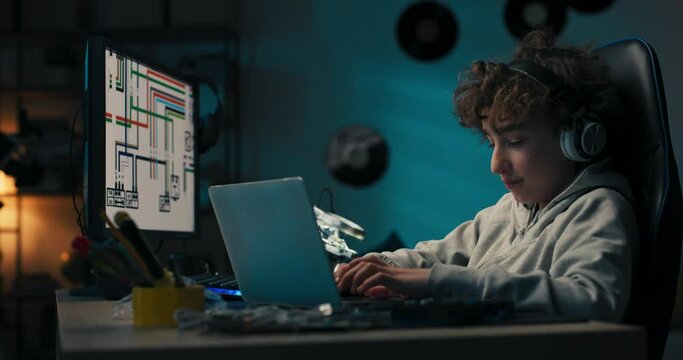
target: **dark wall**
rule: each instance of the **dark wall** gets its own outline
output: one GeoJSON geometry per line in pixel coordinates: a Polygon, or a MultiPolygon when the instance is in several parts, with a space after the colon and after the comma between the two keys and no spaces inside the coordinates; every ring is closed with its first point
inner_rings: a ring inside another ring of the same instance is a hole
{"type": "MultiPolygon", "coordinates": [[[[394,230],[408,247],[420,240],[442,237],[456,225],[474,216],[475,212],[494,203],[506,190],[489,170],[490,151],[469,131],[459,127],[452,113],[451,97],[459,72],[476,59],[506,60],[517,42],[503,20],[506,1],[441,1],[454,15],[459,24],[459,38],[453,51],[434,61],[420,61],[406,54],[399,45],[395,32],[399,16],[415,1],[297,1],[285,2],[249,1],[243,3],[240,32],[242,40],[241,113],[244,129],[244,171],[247,178],[260,179],[299,175],[305,178],[311,200],[315,203],[322,188],[329,187],[333,190],[337,212],[363,225],[369,234],[366,242],[348,244],[362,251],[380,245],[394,230]],[[365,124],[378,130],[386,139],[390,150],[390,165],[382,178],[366,187],[352,187],[338,181],[326,169],[325,156],[329,139],[341,128],[350,124],[365,124]]],[[[680,65],[683,56],[676,36],[683,5],[676,1],[643,2],[634,0],[622,0],[595,14],[568,9],[560,40],[572,43],[604,44],[624,37],[639,36],[652,43],[659,54],[668,98],[672,133],[678,158],[683,159],[681,116],[683,109],[677,98],[683,93],[680,65]]]]}

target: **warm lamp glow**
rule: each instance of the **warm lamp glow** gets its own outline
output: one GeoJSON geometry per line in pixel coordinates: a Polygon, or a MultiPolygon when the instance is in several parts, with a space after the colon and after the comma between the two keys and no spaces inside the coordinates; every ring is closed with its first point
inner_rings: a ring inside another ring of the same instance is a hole
{"type": "Polygon", "coordinates": [[[16,117],[13,113],[11,116],[0,119],[0,132],[4,133],[5,134],[14,134],[18,132],[19,131],[18,120],[17,122],[16,117]]]}
{"type": "Polygon", "coordinates": [[[5,195],[7,195],[16,194],[18,190],[17,189],[14,178],[9,176],[4,173],[0,172],[0,196],[5,195]]]}
{"type": "Polygon", "coordinates": [[[68,251],[62,251],[60,255],[60,260],[63,262],[68,262],[71,258],[71,253],[68,251]]]}
{"type": "Polygon", "coordinates": [[[47,273],[60,282],[64,281],[61,269],[65,262],[77,255],[69,252],[71,248],[71,242],[75,235],[80,233],[75,220],[71,196],[60,196],[22,195],[21,216],[21,252],[22,270],[24,274],[47,273]]]}

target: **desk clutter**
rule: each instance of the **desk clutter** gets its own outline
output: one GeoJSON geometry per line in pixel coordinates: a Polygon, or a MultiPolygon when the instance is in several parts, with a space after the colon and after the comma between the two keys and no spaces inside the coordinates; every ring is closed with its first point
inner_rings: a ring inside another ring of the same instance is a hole
{"type": "Polygon", "coordinates": [[[135,287],[132,294],[120,299],[114,309],[114,318],[133,320],[133,324],[138,327],[169,326],[181,329],[199,329],[203,332],[254,333],[317,331],[330,331],[431,326],[457,326],[499,324],[512,321],[514,312],[513,302],[504,300],[468,301],[454,298],[413,300],[407,299],[372,300],[359,296],[346,299],[342,308],[333,308],[329,303],[309,308],[273,305],[247,304],[239,294],[239,289],[233,276],[200,274],[182,277],[186,286],[161,288],[151,287],[135,287]]]}
{"type": "Polygon", "coordinates": [[[391,327],[391,313],[385,310],[357,309],[352,311],[348,310],[335,311],[328,303],[312,308],[294,308],[272,305],[255,305],[231,307],[217,311],[204,313],[185,309],[178,310],[175,315],[179,329],[198,329],[204,333],[270,333],[287,332],[355,330],[391,327]]]}
{"type": "Polygon", "coordinates": [[[88,277],[94,273],[100,280],[105,279],[110,281],[110,285],[118,285],[103,288],[105,299],[119,299],[130,292],[132,286],[149,287],[183,287],[181,276],[172,273],[177,270],[175,266],[171,266],[171,270],[164,267],[139,230],[134,220],[125,211],[118,211],[113,222],[103,211],[100,215],[108,225],[111,236],[95,241],[84,235],[76,235],[71,244],[73,256],[71,261],[66,262],[62,267],[62,274],[73,283],[80,284],[87,284],[94,281],[88,277]],[[87,268],[84,275],[83,266],[75,266],[80,263],[85,263],[87,268]]]}
{"type": "MultiPolygon", "coordinates": [[[[164,267],[156,256],[130,216],[126,212],[120,211],[115,214],[113,222],[104,212],[100,213],[104,221],[108,224],[112,237],[97,241],[93,241],[85,236],[77,235],[70,246],[88,263],[88,271],[95,273],[99,281],[94,284],[94,288],[101,293],[106,299],[128,301],[132,303],[133,324],[138,327],[177,326],[172,314],[178,309],[204,310],[204,287],[200,285],[187,286],[173,258],[169,263],[171,270],[164,267]]],[[[77,283],[84,278],[77,272],[78,268],[65,266],[61,271],[65,276],[77,283]]]]}
{"type": "Polygon", "coordinates": [[[174,317],[178,324],[179,329],[198,329],[206,333],[263,333],[325,331],[347,331],[385,328],[483,325],[504,323],[512,318],[513,308],[511,301],[484,301],[470,302],[453,299],[425,299],[421,300],[400,300],[385,302],[363,302],[335,309],[329,304],[324,304],[311,308],[302,308],[272,305],[249,305],[242,301],[228,301],[225,306],[210,307],[204,312],[188,309],[180,309],[175,312],[174,317]]]}

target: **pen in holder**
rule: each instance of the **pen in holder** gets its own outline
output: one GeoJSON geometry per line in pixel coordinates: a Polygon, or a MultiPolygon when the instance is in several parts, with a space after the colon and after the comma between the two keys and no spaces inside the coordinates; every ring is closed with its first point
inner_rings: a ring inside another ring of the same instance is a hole
{"type": "Polygon", "coordinates": [[[204,307],[204,286],[188,286],[186,287],[134,287],[132,291],[133,322],[136,327],[153,327],[162,326],[173,327],[178,325],[173,318],[174,311],[181,308],[192,309],[199,311],[203,311],[204,307]]]}

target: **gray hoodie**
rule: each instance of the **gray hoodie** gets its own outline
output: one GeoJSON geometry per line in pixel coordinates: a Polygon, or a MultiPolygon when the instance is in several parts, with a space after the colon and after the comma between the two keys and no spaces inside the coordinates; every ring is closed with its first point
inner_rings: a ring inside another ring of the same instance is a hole
{"type": "Polygon", "coordinates": [[[632,259],[639,240],[636,218],[631,205],[632,196],[626,179],[610,170],[610,162],[606,160],[585,168],[569,186],[540,211],[517,202],[508,192],[495,205],[482,210],[470,221],[463,223],[441,240],[419,242],[414,249],[405,249],[378,254],[389,265],[401,267],[431,267],[428,283],[431,297],[457,297],[465,299],[511,299],[517,310],[537,311],[612,321],[620,320],[629,299],[632,259]]]}

